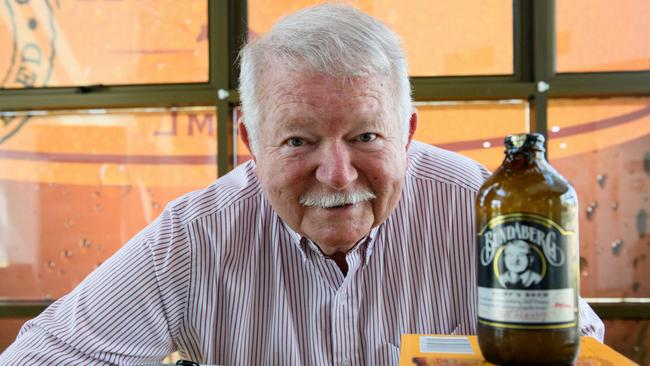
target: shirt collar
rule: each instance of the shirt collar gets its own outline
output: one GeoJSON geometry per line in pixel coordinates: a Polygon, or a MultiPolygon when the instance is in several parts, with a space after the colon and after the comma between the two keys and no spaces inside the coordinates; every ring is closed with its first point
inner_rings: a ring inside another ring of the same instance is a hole
{"type": "MultiPolygon", "coordinates": [[[[322,252],[318,247],[316,243],[294,231],[291,227],[282,220],[281,221],[291,238],[292,243],[297,247],[301,254],[303,262],[315,256],[318,258],[323,258],[324,256],[322,252]]],[[[355,251],[359,251],[364,266],[369,261],[374,249],[379,229],[383,224],[382,222],[378,227],[372,228],[369,234],[362,238],[348,254],[349,254],[355,251]]]]}

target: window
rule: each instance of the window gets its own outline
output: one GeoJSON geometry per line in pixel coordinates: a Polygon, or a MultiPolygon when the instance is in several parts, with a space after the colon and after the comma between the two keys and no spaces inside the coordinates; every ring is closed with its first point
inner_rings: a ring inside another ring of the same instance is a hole
{"type": "Polygon", "coordinates": [[[503,161],[504,136],[516,133],[524,133],[530,130],[528,115],[528,102],[519,100],[504,100],[502,101],[444,102],[416,103],[419,115],[418,128],[414,136],[415,140],[426,142],[444,149],[455,151],[478,161],[491,170],[496,169],[503,161]]]}
{"type": "Polygon", "coordinates": [[[174,1],[66,1],[46,2],[6,1],[1,9],[0,28],[0,44],[5,51],[0,59],[0,87],[9,88],[131,84],[207,82],[209,78],[208,63],[207,0],[194,0],[181,3],[174,1]]]}
{"type": "Polygon", "coordinates": [[[216,112],[214,108],[195,107],[179,109],[88,110],[21,113],[4,113],[4,117],[30,120],[0,145],[0,268],[0,296],[5,299],[56,299],[73,289],[87,274],[161,213],[167,202],[189,191],[209,185],[217,176],[216,112]]]}
{"type": "Polygon", "coordinates": [[[631,71],[642,70],[650,70],[650,43],[647,38],[650,31],[650,24],[647,20],[650,16],[650,3],[643,0],[629,0],[618,2],[614,5],[608,0],[556,0],[556,23],[557,71],[562,73],[573,72],[631,71]]]}
{"type": "Polygon", "coordinates": [[[650,150],[650,98],[576,99],[551,100],[549,107],[549,132],[548,153],[550,161],[557,170],[573,184],[579,196],[580,216],[580,238],[581,288],[582,295],[587,297],[634,298],[650,298],[650,283],[645,279],[650,278],[650,236],[648,232],[648,212],[650,208],[650,156],[646,157],[650,150]],[[617,270],[611,271],[613,265],[617,270]]]}
{"type": "MultiPolygon", "coordinates": [[[[417,76],[486,75],[513,73],[513,33],[512,2],[503,0],[422,1],[387,2],[383,1],[359,1],[347,2],[382,20],[402,37],[409,62],[410,75],[417,76]]],[[[266,33],[278,18],[306,6],[320,3],[321,1],[290,0],[272,1],[251,0],[249,4],[249,31],[253,35],[266,33]]]]}

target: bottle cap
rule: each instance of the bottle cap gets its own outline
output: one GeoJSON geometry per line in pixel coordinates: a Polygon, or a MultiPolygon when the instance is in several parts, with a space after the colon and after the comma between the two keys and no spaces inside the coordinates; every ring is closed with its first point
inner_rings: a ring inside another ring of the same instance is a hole
{"type": "Polygon", "coordinates": [[[521,149],[544,151],[544,136],[538,133],[530,133],[528,134],[517,134],[509,135],[505,137],[505,146],[507,152],[514,152],[521,149]]]}

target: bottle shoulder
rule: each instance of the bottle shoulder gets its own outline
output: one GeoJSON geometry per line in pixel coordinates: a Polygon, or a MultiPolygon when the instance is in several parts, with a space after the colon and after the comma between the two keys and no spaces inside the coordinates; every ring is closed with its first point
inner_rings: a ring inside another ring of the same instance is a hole
{"type": "Polygon", "coordinates": [[[542,169],[538,167],[534,168],[515,170],[510,170],[501,166],[485,181],[478,193],[478,198],[479,202],[487,199],[496,199],[509,197],[513,198],[525,196],[535,198],[557,197],[563,199],[574,199],[577,195],[571,184],[554,169],[550,169],[546,168],[542,169]]]}

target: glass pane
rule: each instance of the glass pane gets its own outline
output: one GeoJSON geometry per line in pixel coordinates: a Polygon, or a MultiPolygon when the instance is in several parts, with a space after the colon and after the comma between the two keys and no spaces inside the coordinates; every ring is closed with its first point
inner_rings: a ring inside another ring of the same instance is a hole
{"type": "Polygon", "coordinates": [[[2,353],[15,339],[19,331],[22,326],[29,318],[0,318],[0,353],[2,353]]]}
{"type": "Polygon", "coordinates": [[[650,213],[650,98],[622,99],[554,100],[549,102],[548,123],[550,127],[548,149],[550,161],[574,186],[579,195],[580,218],[581,293],[586,297],[650,297],[650,223],[648,217],[650,213]]]}
{"type": "MultiPolygon", "coordinates": [[[[409,0],[396,2],[373,0],[353,0],[345,2],[381,19],[402,37],[409,62],[410,76],[435,76],[513,74],[513,58],[512,1],[504,0],[462,0],[454,1],[434,0],[409,0]]],[[[252,36],[267,32],[278,18],[301,8],[322,2],[314,0],[276,0],[272,1],[248,0],[249,31],[252,36]]]]}
{"type": "Polygon", "coordinates": [[[605,343],[630,359],[640,365],[650,365],[650,320],[605,320],[605,343]]]}
{"type": "Polygon", "coordinates": [[[556,0],[556,36],[557,72],[585,72],[650,70],[650,43],[647,38],[650,33],[650,3],[646,0],[627,0],[619,2],[614,2],[606,0],[556,0]]]}
{"type": "Polygon", "coordinates": [[[0,47],[3,51],[0,56],[0,88],[44,87],[92,85],[208,82],[207,0],[193,0],[180,3],[172,0],[148,1],[125,0],[121,1],[3,1],[0,5],[0,47]]]}
{"type": "Polygon", "coordinates": [[[0,147],[0,279],[0,299],[28,299],[57,298],[68,292],[94,268],[158,215],[168,201],[188,191],[206,186],[216,178],[216,114],[214,108],[188,108],[177,110],[157,109],[73,111],[48,113],[1,115],[9,124],[19,126],[9,133],[4,131],[5,138],[0,147]]]}
{"type": "Polygon", "coordinates": [[[528,112],[528,103],[520,100],[504,100],[506,101],[464,102],[448,102],[420,103],[416,104],[419,115],[419,121],[414,140],[426,142],[444,149],[455,151],[478,161],[492,171],[500,165],[503,159],[503,140],[506,135],[514,133],[521,133],[529,131],[528,112]]]}

